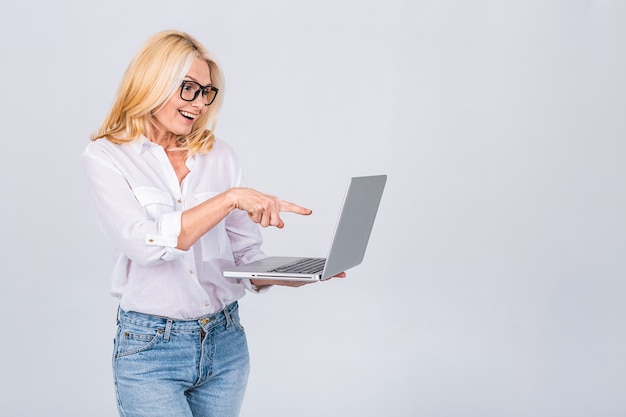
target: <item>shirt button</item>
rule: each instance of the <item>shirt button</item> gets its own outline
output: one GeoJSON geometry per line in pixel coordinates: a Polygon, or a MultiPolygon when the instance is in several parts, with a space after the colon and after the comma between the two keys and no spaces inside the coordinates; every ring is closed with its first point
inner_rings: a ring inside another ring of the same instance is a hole
{"type": "Polygon", "coordinates": [[[211,304],[207,301],[207,302],[204,303],[204,306],[207,307],[211,304]]]}
{"type": "Polygon", "coordinates": [[[182,204],[182,199],[178,199],[177,202],[180,204],[182,204]]]}
{"type": "Polygon", "coordinates": [[[189,274],[192,275],[193,275],[194,271],[191,269],[189,269],[189,274]]]}

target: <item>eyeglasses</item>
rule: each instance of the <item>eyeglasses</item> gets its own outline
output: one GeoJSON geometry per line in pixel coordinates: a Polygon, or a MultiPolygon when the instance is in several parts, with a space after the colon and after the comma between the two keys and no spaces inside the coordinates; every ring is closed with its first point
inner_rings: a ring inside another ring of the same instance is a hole
{"type": "Polygon", "coordinates": [[[215,99],[217,95],[219,90],[215,87],[210,85],[204,86],[194,81],[184,80],[181,85],[180,98],[189,102],[193,102],[197,98],[200,93],[202,93],[202,100],[205,106],[209,106],[215,99]]]}

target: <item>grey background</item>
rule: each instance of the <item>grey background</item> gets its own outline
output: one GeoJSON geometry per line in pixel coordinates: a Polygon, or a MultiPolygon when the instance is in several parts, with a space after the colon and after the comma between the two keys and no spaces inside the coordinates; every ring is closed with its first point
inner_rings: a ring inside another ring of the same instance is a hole
{"type": "Polygon", "coordinates": [[[108,294],[111,259],[94,220],[79,162],[80,153],[108,110],[126,65],[143,42],[156,31],[174,27],[193,34],[219,57],[227,78],[226,98],[217,134],[236,148],[251,186],[313,208],[312,218],[285,215],[286,229],[264,231],[267,253],[324,255],[348,176],[387,173],[390,178],[364,264],[350,271],[349,278],[297,289],[278,288],[263,296],[248,295],[240,303],[252,354],[252,372],[242,416],[621,416],[626,415],[626,339],[624,332],[626,278],[626,141],[626,7],[622,1],[398,1],[61,1],[4,2],[0,16],[2,151],[2,221],[0,310],[3,330],[1,411],[7,416],[115,416],[110,360],[116,303],[108,294]]]}

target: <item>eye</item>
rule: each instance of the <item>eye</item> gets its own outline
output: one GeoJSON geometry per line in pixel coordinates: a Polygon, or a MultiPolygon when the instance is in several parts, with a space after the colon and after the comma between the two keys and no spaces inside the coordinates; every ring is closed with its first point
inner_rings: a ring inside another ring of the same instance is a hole
{"type": "Polygon", "coordinates": [[[195,90],[194,86],[191,83],[185,82],[184,81],[182,87],[184,91],[193,91],[195,90]]]}

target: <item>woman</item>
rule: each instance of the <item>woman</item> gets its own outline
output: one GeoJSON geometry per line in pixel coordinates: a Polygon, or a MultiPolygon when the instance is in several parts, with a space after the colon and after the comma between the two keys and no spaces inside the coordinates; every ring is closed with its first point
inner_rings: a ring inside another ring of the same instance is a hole
{"type": "Polygon", "coordinates": [[[116,256],[112,280],[112,294],[119,298],[118,328],[115,340],[113,366],[119,413],[124,417],[145,416],[238,416],[250,368],[246,338],[239,321],[237,300],[248,291],[262,292],[270,285],[300,286],[301,282],[264,282],[225,280],[221,273],[224,267],[256,260],[265,256],[260,248],[261,236],[257,225],[283,227],[280,212],[287,211],[308,216],[310,210],[245,187],[242,173],[235,155],[225,143],[215,139],[213,132],[223,96],[223,75],[215,60],[195,39],[182,32],[164,31],[150,38],[128,67],[111,111],[83,154],[83,161],[93,194],[98,221],[116,256]]]}

